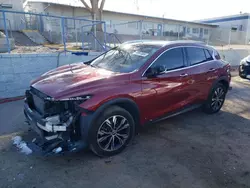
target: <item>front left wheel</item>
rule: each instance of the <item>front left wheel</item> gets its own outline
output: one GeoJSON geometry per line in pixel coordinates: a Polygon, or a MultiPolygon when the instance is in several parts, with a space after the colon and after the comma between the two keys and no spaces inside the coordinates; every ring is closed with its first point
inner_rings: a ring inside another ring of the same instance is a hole
{"type": "Polygon", "coordinates": [[[91,128],[89,138],[89,142],[91,150],[98,156],[111,156],[119,153],[124,150],[126,146],[130,143],[134,136],[135,132],[135,123],[133,118],[129,112],[124,109],[117,106],[112,106],[104,111],[94,122],[91,128]]]}

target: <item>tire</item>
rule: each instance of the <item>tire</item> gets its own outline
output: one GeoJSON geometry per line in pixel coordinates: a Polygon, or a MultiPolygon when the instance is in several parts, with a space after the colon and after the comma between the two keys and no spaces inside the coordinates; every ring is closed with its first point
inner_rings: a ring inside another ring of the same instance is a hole
{"type": "Polygon", "coordinates": [[[98,116],[94,121],[90,130],[89,141],[90,149],[97,155],[101,157],[105,157],[115,155],[123,151],[133,138],[135,134],[135,122],[133,118],[129,112],[122,108],[117,106],[111,106],[98,116]]]}
{"type": "Polygon", "coordinates": [[[211,93],[210,93],[208,98],[206,102],[203,107],[203,110],[205,113],[212,114],[219,112],[222,107],[224,103],[227,91],[226,87],[221,83],[217,83],[212,89],[211,93]]]}
{"type": "Polygon", "coordinates": [[[244,74],[244,71],[241,71],[241,65],[239,68],[239,76],[244,79],[246,78],[246,74],[244,74]]]}

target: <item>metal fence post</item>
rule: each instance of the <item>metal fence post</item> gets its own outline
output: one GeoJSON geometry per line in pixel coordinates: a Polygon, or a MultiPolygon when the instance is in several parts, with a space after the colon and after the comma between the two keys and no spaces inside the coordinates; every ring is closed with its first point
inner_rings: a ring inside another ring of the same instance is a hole
{"type": "Polygon", "coordinates": [[[105,50],[107,50],[107,46],[106,41],[107,43],[106,38],[106,22],[104,22],[104,46],[105,50]]]}
{"type": "Polygon", "coordinates": [[[231,26],[229,32],[229,36],[228,45],[232,44],[231,43],[231,30],[232,32],[231,26]]]}
{"type": "Polygon", "coordinates": [[[140,20],[139,24],[140,23],[139,33],[140,31],[140,40],[142,40],[142,30],[143,20],[140,20]]]}
{"type": "Polygon", "coordinates": [[[82,50],[84,50],[84,40],[83,27],[81,27],[82,40],[82,50]]]}
{"type": "Polygon", "coordinates": [[[9,41],[9,37],[7,28],[6,17],[4,10],[2,13],[4,24],[4,28],[6,37],[6,41],[8,49],[8,53],[12,52],[11,51],[11,49],[9,41]]]}
{"type": "Polygon", "coordinates": [[[66,47],[65,34],[65,18],[62,18],[61,21],[61,25],[62,35],[62,39],[64,47],[64,51],[66,52],[66,47]]]}
{"type": "MultiPolygon", "coordinates": [[[[97,33],[97,29],[95,24],[94,27],[94,47],[96,51],[97,47],[97,43],[96,41],[97,33]]],[[[94,14],[93,18],[94,16],[94,22],[91,23],[94,24],[96,20],[96,14],[94,14]]]]}
{"type": "Polygon", "coordinates": [[[178,25],[178,41],[179,39],[180,35],[179,37],[180,33],[180,25],[178,25]]]}
{"type": "Polygon", "coordinates": [[[249,21],[250,17],[248,17],[247,22],[246,35],[245,42],[246,46],[249,42],[248,41],[249,34],[248,36],[249,28],[249,21]]]}
{"type": "Polygon", "coordinates": [[[43,32],[44,31],[43,24],[42,16],[40,15],[39,14],[39,19],[40,27],[39,28],[40,32],[43,32]]]}

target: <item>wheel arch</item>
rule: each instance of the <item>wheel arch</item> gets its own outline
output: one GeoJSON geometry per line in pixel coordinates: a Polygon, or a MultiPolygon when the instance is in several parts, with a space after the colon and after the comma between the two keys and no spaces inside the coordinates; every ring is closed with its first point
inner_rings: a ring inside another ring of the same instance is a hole
{"type": "Polygon", "coordinates": [[[96,113],[96,117],[97,116],[101,113],[106,109],[112,106],[118,106],[124,109],[130,113],[134,120],[136,125],[136,128],[140,123],[140,115],[139,108],[136,103],[132,99],[128,98],[115,98],[117,99],[112,99],[106,102],[101,106],[99,107],[95,113],[96,113]]]}
{"type": "Polygon", "coordinates": [[[214,82],[211,88],[210,92],[211,92],[215,85],[219,83],[223,84],[225,87],[227,92],[229,89],[230,84],[227,77],[228,76],[223,76],[221,77],[214,82]]]}
{"type": "Polygon", "coordinates": [[[117,99],[112,99],[108,101],[103,104],[95,111],[91,113],[87,116],[81,116],[80,121],[81,133],[83,141],[88,142],[89,138],[89,130],[90,130],[92,125],[95,121],[98,116],[108,108],[112,106],[118,106],[124,109],[130,113],[133,118],[135,122],[135,126],[136,130],[135,131],[137,132],[140,125],[140,113],[139,108],[135,102],[131,99],[127,98],[115,98],[117,99]]]}

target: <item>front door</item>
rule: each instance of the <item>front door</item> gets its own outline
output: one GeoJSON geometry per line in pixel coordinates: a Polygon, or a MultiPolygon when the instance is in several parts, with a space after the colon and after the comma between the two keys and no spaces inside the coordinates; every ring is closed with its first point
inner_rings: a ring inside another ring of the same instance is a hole
{"type": "Polygon", "coordinates": [[[143,108],[143,115],[149,120],[153,120],[158,118],[170,112],[172,112],[183,107],[188,103],[190,96],[189,88],[192,83],[190,74],[186,66],[186,62],[184,56],[184,52],[183,48],[177,48],[168,50],[159,57],[146,72],[144,77],[142,79],[142,95],[144,99],[143,108]],[[147,77],[147,72],[151,69],[160,69],[159,74],[153,78],[147,77]]]}

